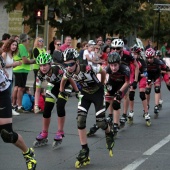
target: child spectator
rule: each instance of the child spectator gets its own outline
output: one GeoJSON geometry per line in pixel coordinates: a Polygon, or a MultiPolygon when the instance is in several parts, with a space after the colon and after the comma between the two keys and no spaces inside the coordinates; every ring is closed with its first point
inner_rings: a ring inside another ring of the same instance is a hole
{"type": "Polygon", "coordinates": [[[34,102],[34,97],[31,93],[30,87],[25,87],[24,94],[22,98],[22,107],[25,111],[29,111],[29,112],[33,110],[34,102]]]}
{"type": "Polygon", "coordinates": [[[45,89],[43,88],[41,88],[39,101],[38,104],[39,110],[40,108],[40,113],[43,113],[44,112],[45,100],[45,89]]]}

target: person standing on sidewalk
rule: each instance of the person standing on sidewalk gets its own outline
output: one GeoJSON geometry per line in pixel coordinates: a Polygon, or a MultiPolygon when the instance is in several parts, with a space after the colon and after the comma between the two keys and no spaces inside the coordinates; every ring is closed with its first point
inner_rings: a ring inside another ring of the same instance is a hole
{"type": "Polygon", "coordinates": [[[13,67],[13,72],[15,76],[15,83],[12,95],[12,104],[13,112],[15,111],[19,113],[24,113],[24,111],[22,108],[22,98],[26,83],[28,74],[31,68],[30,69],[30,64],[31,64],[35,63],[35,59],[29,59],[29,54],[26,47],[29,43],[29,39],[30,39],[28,35],[26,34],[21,34],[20,37],[21,44],[19,44],[19,49],[18,54],[14,56],[14,61],[18,61],[23,63],[22,64],[14,68],[13,67]]]}

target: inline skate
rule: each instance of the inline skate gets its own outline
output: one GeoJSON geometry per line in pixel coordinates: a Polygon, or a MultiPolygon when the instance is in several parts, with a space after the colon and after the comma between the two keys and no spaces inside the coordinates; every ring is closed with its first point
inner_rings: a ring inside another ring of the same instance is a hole
{"type": "Polygon", "coordinates": [[[155,112],[154,118],[157,119],[158,118],[159,110],[159,106],[157,104],[154,108],[154,114],[155,112]]]}
{"type": "Polygon", "coordinates": [[[80,150],[79,155],[76,157],[77,161],[75,162],[75,166],[77,169],[83,166],[85,166],[89,164],[90,164],[89,149],[89,148],[85,149],[80,150]]]}
{"type": "Polygon", "coordinates": [[[106,137],[106,146],[109,151],[109,156],[112,157],[113,156],[113,152],[112,149],[114,146],[114,134],[110,131],[109,133],[105,133],[106,137]]]}
{"type": "Polygon", "coordinates": [[[149,127],[151,124],[150,117],[149,113],[144,113],[144,117],[146,121],[146,125],[149,127]]]}
{"type": "Polygon", "coordinates": [[[134,111],[131,110],[128,115],[128,124],[131,125],[133,124],[133,121],[134,111]]]}
{"type": "Polygon", "coordinates": [[[121,118],[120,119],[120,128],[123,128],[124,127],[127,120],[127,115],[126,114],[122,114],[121,118]]]}
{"type": "Polygon", "coordinates": [[[113,135],[114,133],[114,138],[116,138],[119,128],[117,123],[114,123],[113,126],[113,133],[114,131],[113,135]]]}
{"type": "Polygon", "coordinates": [[[94,127],[91,127],[89,132],[87,134],[88,137],[93,136],[99,128],[95,123],[93,126],[94,127]]]}
{"type": "Polygon", "coordinates": [[[62,131],[58,131],[55,136],[54,139],[54,141],[52,145],[53,149],[56,149],[62,142],[62,140],[64,136],[64,132],[62,131]]]}
{"type": "Polygon", "coordinates": [[[36,161],[34,157],[35,157],[34,150],[31,148],[28,149],[30,150],[26,153],[23,153],[23,155],[26,161],[27,169],[30,170],[35,170],[36,168],[37,161],[36,161]]]}
{"type": "Polygon", "coordinates": [[[47,144],[48,140],[48,132],[44,131],[43,131],[36,137],[36,141],[34,141],[33,146],[35,147],[39,147],[47,144]]]}
{"type": "Polygon", "coordinates": [[[160,110],[161,109],[162,109],[163,100],[161,99],[159,99],[159,106],[158,104],[160,110]]]}
{"type": "Polygon", "coordinates": [[[113,116],[109,114],[109,115],[106,119],[106,121],[109,125],[112,132],[113,130],[113,116]]]}

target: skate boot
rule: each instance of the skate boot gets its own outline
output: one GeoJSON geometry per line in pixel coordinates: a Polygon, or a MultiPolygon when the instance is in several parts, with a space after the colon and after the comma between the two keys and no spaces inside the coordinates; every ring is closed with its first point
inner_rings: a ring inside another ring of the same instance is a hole
{"type": "Polygon", "coordinates": [[[64,136],[64,132],[62,131],[58,131],[55,136],[54,139],[54,141],[52,145],[53,149],[56,149],[62,142],[62,140],[64,136]]]}
{"type": "Polygon", "coordinates": [[[135,111],[131,110],[128,115],[128,124],[131,125],[133,124],[133,120],[134,112],[135,111]]]}
{"type": "Polygon", "coordinates": [[[75,162],[75,166],[77,169],[83,166],[85,166],[89,164],[90,164],[89,149],[89,148],[85,149],[80,150],[78,157],[76,157],[77,161],[75,162]]]}
{"type": "Polygon", "coordinates": [[[159,106],[157,104],[154,108],[154,114],[155,112],[154,118],[157,119],[158,118],[159,110],[159,106]]]}
{"type": "Polygon", "coordinates": [[[88,137],[93,136],[99,128],[95,123],[93,126],[94,127],[91,127],[89,132],[87,134],[88,137]]]}
{"type": "Polygon", "coordinates": [[[116,138],[119,128],[117,123],[114,123],[113,128],[114,134],[114,138],[116,138]]]}
{"type": "Polygon", "coordinates": [[[39,147],[47,144],[48,140],[48,132],[44,131],[43,131],[36,137],[36,141],[34,141],[33,146],[35,147],[39,147]]]}
{"type": "Polygon", "coordinates": [[[111,130],[113,131],[113,117],[114,116],[110,115],[106,118],[106,121],[109,125],[111,130]]]}
{"type": "Polygon", "coordinates": [[[36,161],[34,157],[35,157],[34,150],[31,148],[28,149],[30,150],[26,153],[23,153],[23,155],[26,161],[27,169],[30,170],[35,170],[36,168],[37,161],[36,161]]]}
{"type": "Polygon", "coordinates": [[[159,99],[159,109],[162,109],[163,100],[161,99],[159,99]]]}
{"type": "Polygon", "coordinates": [[[150,117],[149,113],[144,113],[144,117],[146,121],[146,125],[149,127],[151,124],[150,117]]]}
{"type": "Polygon", "coordinates": [[[127,120],[127,115],[125,114],[124,113],[120,119],[120,128],[123,128],[124,127],[127,120]]]}
{"type": "Polygon", "coordinates": [[[106,137],[106,146],[109,151],[109,156],[112,157],[113,156],[113,152],[112,149],[114,146],[114,136],[113,132],[110,131],[109,133],[105,133],[106,137]]]}

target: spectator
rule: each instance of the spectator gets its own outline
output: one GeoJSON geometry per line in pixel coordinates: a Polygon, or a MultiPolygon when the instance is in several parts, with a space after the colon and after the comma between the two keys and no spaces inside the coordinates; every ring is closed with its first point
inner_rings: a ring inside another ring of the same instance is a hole
{"type": "Polygon", "coordinates": [[[62,53],[60,49],[61,45],[61,41],[57,39],[56,41],[55,39],[54,47],[55,45],[55,49],[53,53],[52,58],[54,63],[62,63],[61,58],[62,53]]]}
{"type": "Polygon", "coordinates": [[[130,49],[127,44],[128,43],[127,39],[123,39],[124,45],[123,49],[129,51],[130,51],[130,49]]]}
{"type": "Polygon", "coordinates": [[[152,41],[150,40],[148,40],[148,44],[145,48],[145,51],[150,48],[153,48],[152,43],[152,41]]]}
{"type": "Polygon", "coordinates": [[[22,64],[20,61],[13,61],[13,57],[16,53],[17,55],[18,49],[18,42],[16,40],[10,39],[6,41],[3,47],[3,51],[2,56],[6,64],[5,67],[6,72],[7,72],[10,83],[11,83],[9,88],[10,90],[10,97],[12,92],[12,88],[13,82],[12,84],[13,76],[13,67],[14,67],[18,66],[22,64]]]}
{"type": "Polygon", "coordinates": [[[11,36],[9,35],[11,34],[5,33],[2,35],[2,42],[4,43],[9,39],[10,39],[11,36]]]}
{"type": "Polygon", "coordinates": [[[168,44],[166,43],[168,42],[164,42],[163,46],[161,48],[162,59],[166,57],[167,49],[166,49],[168,44]]]}
{"type": "Polygon", "coordinates": [[[102,67],[103,69],[107,69],[106,68],[108,64],[108,56],[111,50],[109,45],[106,45],[104,48],[101,59],[103,60],[102,67]]]}
{"type": "Polygon", "coordinates": [[[70,36],[66,36],[64,43],[64,44],[61,45],[60,49],[62,52],[69,48],[72,48],[71,44],[72,40],[70,36]]]}
{"type": "Polygon", "coordinates": [[[31,93],[30,87],[25,87],[24,92],[22,99],[22,108],[24,111],[28,111],[29,112],[33,111],[34,101],[34,97],[31,93]]]}
{"type": "Polygon", "coordinates": [[[35,59],[31,59],[30,61],[28,54],[29,54],[25,46],[29,44],[29,39],[30,39],[28,35],[26,34],[21,34],[20,37],[21,44],[19,44],[19,50],[17,55],[15,56],[14,57],[14,61],[18,61],[22,62],[22,64],[13,68],[13,70],[15,77],[15,83],[12,95],[12,101],[13,111],[16,111],[18,113],[22,113],[25,111],[22,108],[22,98],[26,83],[28,74],[30,70],[30,64],[31,64],[35,63],[35,59]]]}
{"type": "Polygon", "coordinates": [[[78,42],[76,46],[76,49],[78,53],[80,52],[81,48],[82,47],[80,42],[78,42]]]}
{"type": "Polygon", "coordinates": [[[102,52],[106,46],[112,47],[111,46],[112,39],[108,37],[108,39],[107,37],[105,43],[102,47],[102,52]]]}
{"type": "Polygon", "coordinates": [[[88,43],[89,42],[85,41],[83,42],[82,43],[82,49],[80,50],[78,59],[80,64],[83,64],[83,59],[84,49],[85,51],[88,47],[88,43]]]}
{"type": "MultiPolygon", "coordinates": [[[[46,51],[46,49],[44,47],[44,41],[42,37],[37,37],[34,42],[33,52],[33,56],[35,60],[40,53],[45,53],[46,51]]],[[[39,69],[39,65],[35,64],[33,64],[34,78],[33,90],[35,94],[35,92],[36,86],[35,88],[36,82],[36,77],[39,69]]]]}
{"type": "Polygon", "coordinates": [[[50,54],[52,55],[55,48],[54,43],[57,38],[58,37],[53,37],[53,39],[50,43],[49,46],[50,54]]]}
{"type": "Polygon", "coordinates": [[[19,44],[19,36],[17,35],[12,35],[11,38],[12,39],[16,40],[19,44]]]}

